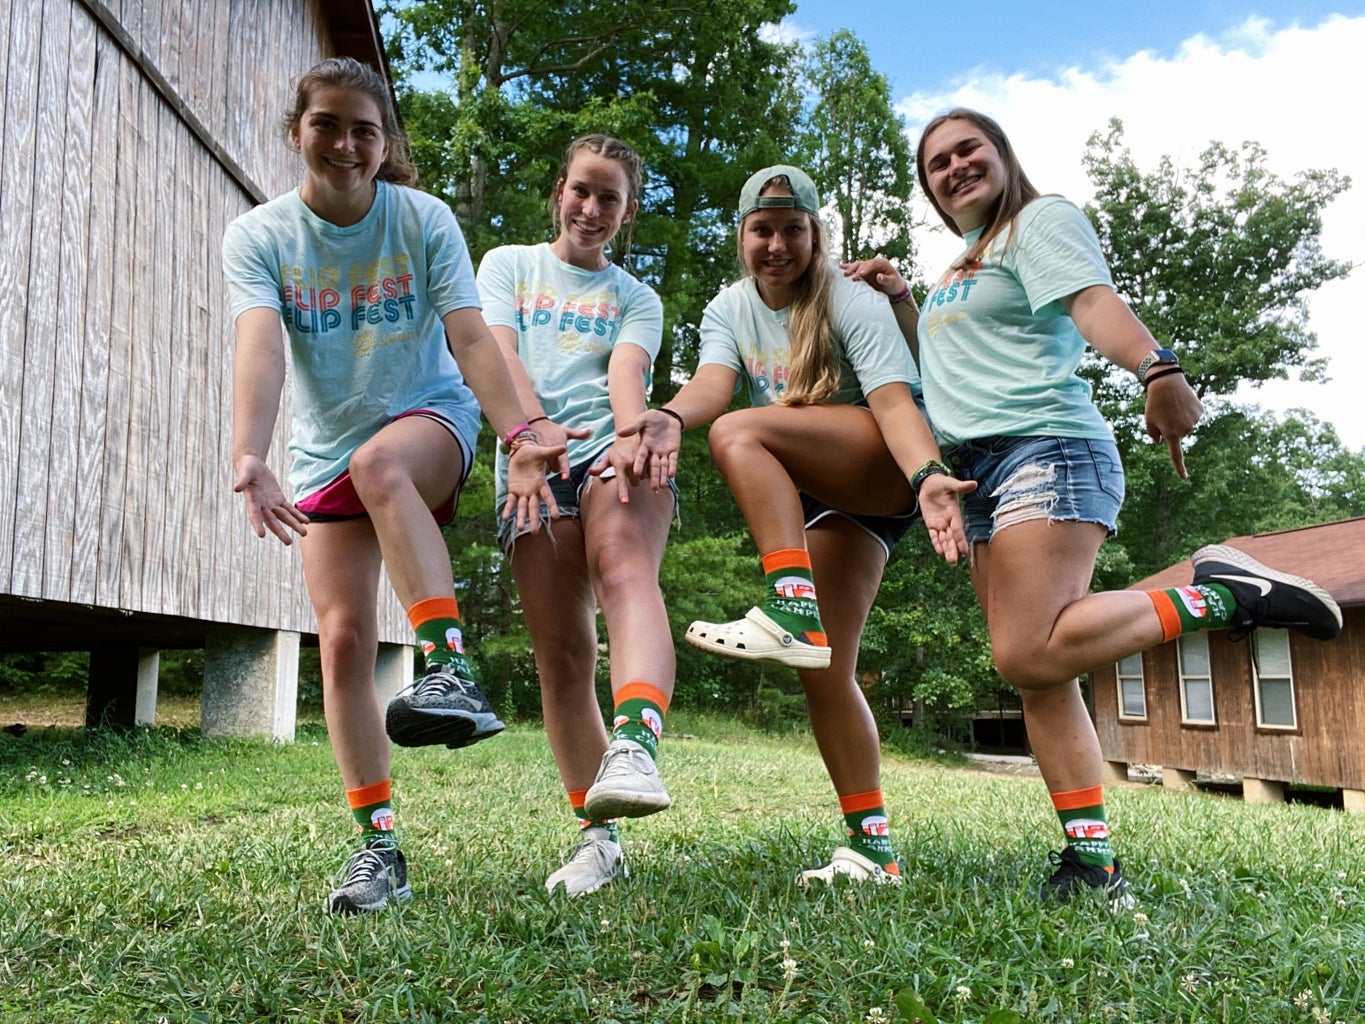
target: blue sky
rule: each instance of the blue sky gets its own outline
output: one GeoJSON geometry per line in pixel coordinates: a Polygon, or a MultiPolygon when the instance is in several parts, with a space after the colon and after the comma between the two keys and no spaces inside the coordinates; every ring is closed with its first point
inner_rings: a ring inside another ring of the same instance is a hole
{"type": "MultiPolygon", "coordinates": [[[[1083,203],[1091,197],[1081,163],[1087,137],[1117,115],[1125,125],[1125,139],[1139,166],[1151,171],[1165,154],[1183,169],[1214,139],[1234,147],[1250,139],[1265,147],[1270,168],[1286,181],[1309,169],[1333,168],[1352,177],[1355,186],[1324,210],[1323,249],[1330,258],[1362,262],[1360,240],[1365,237],[1365,134],[1358,129],[1358,108],[1365,93],[1358,70],[1365,57],[1365,0],[1243,0],[1128,0],[1028,4],[983,0],[965,9],[855,0],[798,0],[798,10],[781,25],[782,35],[809,43],[841,27],[855,31],[867,46],[875,67],[889,78],[896,109],[906,118],[912,143],[927,118],[953,104],[979,108],[1000,120],[1035,186],[1083,203]]],[[[1240,391],[1237,398],[1273,411],[1303,408],[1334,424],[1347,447],[1365,451],[1365,404],[1359,401],[1359,381],[1365,380],[1365,346],[1359,311],[1365,307],[1365,266],[1346,279],[1330,283],[1308,296],[1309,324],[1328,363],[1329,382],[1276,381],[1240,391]]],[[[915,232],[921,277],[931,277],[949,263],[958,246],[921,203],[925,224],[915,232]]]]}

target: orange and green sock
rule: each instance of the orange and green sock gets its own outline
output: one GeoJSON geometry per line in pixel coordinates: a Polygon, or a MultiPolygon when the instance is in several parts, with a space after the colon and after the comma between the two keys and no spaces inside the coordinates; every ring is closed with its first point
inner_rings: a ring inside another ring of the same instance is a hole
{"type": "Polygon", "coordinates": [[[460,613],[457,600],[453,596],[432,598],[418,602],[408,609],[408,616],[426,660],[428,668],[438,664],[447,666],[462,678],[477,682],[465,650],[460,613]]]}
{"type": "Polygon", "coordinates": [[[820,617],[809,552],[803,548],[777,550],[764,555],[761,560],[768,592],[761,607],[767,615],[802,642],[816,646],[827,646],[827,640],[820,617]]]}
{"type": "Polygon", "coordinates": [[[1099,866],[1112,871],[1114,862],[1114,852],[1111,846],[1102,786],[1097,785],[1083,789],[1049,794],[1067,837],[1067,845],[1075,850],[1080,862],[1099,866]]]}
{"type": "Polygon", "coordinates": [[[652,758],[656,758],[659,739],[662,732],[664,715],[668,705],[668,698],[654,685],[640,681],[633,681],[624,685],[615,696],[615,708],[613,720],[612,740],[625,739],[636,742],[646,750],[652,758]]]}
{"type": "Polygon", "coordinates": [[[1163,632],[1163,642],[1169,641],[1187,633],[1203,630],[1214,630],[1226,627],[1235,611],[1235,601],[1230,590],[1219,584],[1201,584],[1165,589],[1146,591],[1159,617],[1163,632]]]}
{"type": "Polygon", "coordinates": [[[568,790],[568,798],[580,829],[597,828],[607,831],[612,841],[619,842],[619,827],[616,819],[594,819],[586,812],[585,803],[587,789],[568,790]]]}
{"type": "Polygon", "coordinates": [[[363,841],[382,835],[392,836],[394,828],[394,816],[391,797],[391,780],[387,780],[354,789],[346,790],[345,794],[363,841]]]}
{"type": "Polygon", "coordinates": [[[848,846],[884,868],[888,874],[899,875],[900,870],[892,847],[882,791],[878,789],[870,791],[839,797],[841,811],[849,833],[848,846]]]}

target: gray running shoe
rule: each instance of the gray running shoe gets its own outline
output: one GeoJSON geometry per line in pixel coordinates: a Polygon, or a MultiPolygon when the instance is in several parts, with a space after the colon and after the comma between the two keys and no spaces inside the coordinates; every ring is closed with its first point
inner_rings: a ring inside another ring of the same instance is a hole
{"type": "Polygon", "coordinates": [[[829,863],[823,867],[801,871],[796,877],[797,887],[807,888],[815,881],[834,886],[837,879],[844,878],[856,882],[871,882],[878,885],[900,886],[902,882],[897,864],[895,874],[859,852],[848,847],[841,846],[836,848],[829,863]]]}
{"type": "Polygon", "coordinates": [[[1194,569],[1193,585],[1218,584],[1228,589],[1234,596],[1236,608],[1229,629],[1235,634],[1245,634],[1258,626],[1292,629],[1319,640],[1334,640],[1342,630],[1342,618],[1339,606],[1325,590],[1310,580],[1269,568],[1242,551],[1225,545],[1209,545],[1196,551],[1191,558],[1194,569]]]}
{"type": "Polygon", "coordinates": [[[552,893],[561,885],[569,898],[595,892],[619,877],[628,877],[628,872],[620,844],[610,838],[610,832],[601,828],[589,828],[584,830],[579,841],[574,845],[565,864],[548,877],[545,884],[547,891],[552,893]]]}
{"type": "Polygon", "coordinates": [[[640,744],[625,739],[612,741],[604,755],[595,782],[585,796],[585,811],[590,818],[601,821],[622,817],[643,817],[669,808],[671,801],[658,774],[654,760],[640,744]]]}
{"type": "Polygon", "coordinates": [[[453,748],[463,747],[495,735],[506,728],[477,684],[454,673],[448,666],[436,665],[424,676],[399,693],[388,705],[385,724],[388,735],[395,744],[411,747],[440,744],[453,748]]]}
{"type": "Polygon", "coordinates": [[[390,899],[402,902],[410,899],[412,894],[408,884],[405,858],[394,839],[386,837],[371,838],[345,862],[339,874],[339,885],[329,894],[328,905],[330,912],[345,915],[382,910],[390,899]]]}

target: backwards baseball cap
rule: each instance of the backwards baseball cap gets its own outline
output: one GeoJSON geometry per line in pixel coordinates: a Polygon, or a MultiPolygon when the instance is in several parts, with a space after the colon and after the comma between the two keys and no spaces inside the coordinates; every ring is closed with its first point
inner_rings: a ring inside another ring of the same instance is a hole
{"type": "Polygon", "coordinates": [[[739,206],[738,221],[742,223],[745,217],[759,209],[797,209],[814,216],[819,216],[820,201],[815,184],[805,172],[791,165],[773,165],[757,172],[748,178],[741,190],[739,206]],[[784,175],[789,182],[792,195],[778,194],[759,195],[762,188],[773,179],[784,175]]]}

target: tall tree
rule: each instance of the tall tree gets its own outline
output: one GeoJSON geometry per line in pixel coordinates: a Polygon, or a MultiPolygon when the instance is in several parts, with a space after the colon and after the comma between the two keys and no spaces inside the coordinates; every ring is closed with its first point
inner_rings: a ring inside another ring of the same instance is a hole
{"type": "Polygon", "coordinates": [[[1083,160],[1096,195],[1087,209],[1108,258],[1117,289],[1160,342],[1176,348],[1207,411],[1190,456],[1191,482],[1177,481],[1162,453],[1151,450],[1142,429],[1142,390],[1136,379],[1095,358],[1084,371],[1095,386],[1096,398],[1115,430],[1128,472],[1131,499],[1124,520],[1126,534],[1134,530],[1148,541],[1133,562],[1141,567],[1165,565],[1186,553],[1191,541],[1211,538],[1189,536],[1190,506],[1208,503],[1201,480],[1221,477],[1222,448],[1210,442],[1223,433],[1213,426],[1226,416],[1247,417],[1229,399],[1240,383],[1296,375],[1315,380],[1324,370],[1307,323],[1306,295],[1319,285],[1349,273],[1350,265],[1327,258],[1321,250],[1322,209],[1350,185],[1336,170],[1309,170],[1286,182],[1267,168],[1265,150],[1251,142],[1235,151],[1217,142],[1207,147],[1194,168],[1180,169],[1164,156],[1152,173],[1142,172],[1123,143],[1123,124],[1114,118],[1105,131],[1092,134],[1083,160]]]}
{"type": "Polygon", "coordinates": [[[893,107],[887,78],[873,68],[865,44],[849,30],[839,30],[816,44],[806,64],[805,80],[812,96],[803,138],[803,160],[827,202],[832,202],[838,212],[840,256],[845,261],[878,252],[905,266],[912,262],[911,215],[907,199],[913,186],[914,173],[905,122],[893,107]]]}

